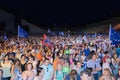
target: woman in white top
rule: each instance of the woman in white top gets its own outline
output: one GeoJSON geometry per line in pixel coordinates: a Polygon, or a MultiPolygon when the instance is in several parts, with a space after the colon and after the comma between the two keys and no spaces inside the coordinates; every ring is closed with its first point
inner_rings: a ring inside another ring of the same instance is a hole
{"type": "Polygon", "coordinates": [[[10,71],[12,64],[13,63],[9,60],[8,59],[8,55],[5,55],[4,59],[1,63],[2,71],[3,69],[3,80],[5,79],[10,80],[11,76],[11,72],[10,71]]]}
{"type": "Polygon", "coordinates": [[[28,63],[26,66],[26,70],[22,73],[22,79],[25,80],[34,80],[35,74],[33,70],[32,72],[33,67],[32,63],[28,63]]]}

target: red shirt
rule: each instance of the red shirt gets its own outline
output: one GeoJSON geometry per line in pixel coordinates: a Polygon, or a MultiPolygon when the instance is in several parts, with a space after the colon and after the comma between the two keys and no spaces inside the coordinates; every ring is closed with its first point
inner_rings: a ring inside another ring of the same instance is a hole
{"type": "Polygon", "coordinates": [[[110,57],[106,55],[106,57],[105,55],[102,59],[103,63],[105,63],[107,58],[108,58],[110,57]]]}

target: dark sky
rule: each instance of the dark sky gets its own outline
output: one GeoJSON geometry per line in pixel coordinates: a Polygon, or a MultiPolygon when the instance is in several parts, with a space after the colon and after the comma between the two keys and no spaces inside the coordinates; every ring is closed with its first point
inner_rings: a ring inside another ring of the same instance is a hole
{"type": "MultiPolygon", "coordinates": [[[[73,26],[82,26],[91,23],[98,22],[100,21],[109,19],[115,17],[120,16],[120,3],[115,0],[111,1],[112,0],[77,0],[79,1],[71,0],[73,1],[67,0],[69,1],[55,0],[56,1],[50,0],[46,1],[46,0],[12,0],[0,0],[0,8],[4,10],[14,14],[21,17],[22,18],[27,19],[29,21],[38,25],[44,25],[49,27],[54,25],[52,24],[61,25],[65,25],[69,27],[73,26]]],[[[76,28],[78,27],[74,27],[76,28]]]]}

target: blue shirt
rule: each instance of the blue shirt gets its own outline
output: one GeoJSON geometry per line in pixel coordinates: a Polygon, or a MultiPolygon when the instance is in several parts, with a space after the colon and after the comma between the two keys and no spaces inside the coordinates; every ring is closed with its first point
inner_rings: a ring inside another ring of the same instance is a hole
{"type": "Polygon", "coordinates": [[[82,67],[78,69],[77,69],[76,65],[74,68],[77,72],[79,74],[85,69],[82,67]]]}
{"type": "MultiPolygon", "coordinates": [[[[90,68],[94,69],[97,68],[101,68],[100,63],[97,61],[95,61],[91,59],[87,61],[87,67],[90,68]]],[[[99,73],[95,71],[92,73],[96,74],[99,73]]]]}
{"type": "Polygon", "coordinates": [[[88,56],[90,52],[90,49],[88,48],[86,49],[84,49],[85,55],[86,56],[88,56]]]}
{"type": "Polygon", "coordinates": [[[54,76],[52,75],[53,73],[53,66],[50,64],[47,66],[43,64],[41,67],[44,69],[44,80],[50,80],[51,76],[54,76]]]}
{"type": "Polygon", "coordinates": [[[120,54],[120,48],[116,48],[117,55],[119,58],[120,54]]]}

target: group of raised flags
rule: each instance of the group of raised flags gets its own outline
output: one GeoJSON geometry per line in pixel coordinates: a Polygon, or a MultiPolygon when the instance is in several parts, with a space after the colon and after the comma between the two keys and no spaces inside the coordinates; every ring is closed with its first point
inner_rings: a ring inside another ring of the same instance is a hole
{"type": "MultiPolygon", "coordinates": [[[[28,34],[24,29],[19,26],[21,25],[18,25],[18,38],[28,38],[29,35],[28,34]]],[[[7,42],[8,38],[5,32],[4,31],[4,35],[3,38],[5,42],[6,40],[7,42]]]]}
{"type": "MultiPolygon", "coordinates": [[[[111,42],[111,43],[115,45],[120,44],[120,30],[115,30],[110,24],[109,34],[109,38],[111,42]]],[[[20,25],[18,25],[18,38],[21,37],[27,38],[29,36],[27,32],[22,28],[21,29],[20,25]]],[[[4,40],[8,40],[7,35],[6,37],[6,33],[4,33],[4,38],[3,36],[4,40]]],[[[59,32],[59,35],[64,36],[64,32],[59,32]]],[[[44,40],[48,43],[50,41],[47,39],[44,40]]],[[[48,29],[48,33],[51,33],[50,29],[48,29]]],[[[84,38],[85,39],[86,39],[85,35],[84,38]]],[[[45,39],[45,34],[44,37],[45,39]]],[[[96,34],[95,35],[96,37],[96,34]]],[[[69,36],[70,36],[70,35],[69,34],[69,36]]]]}

